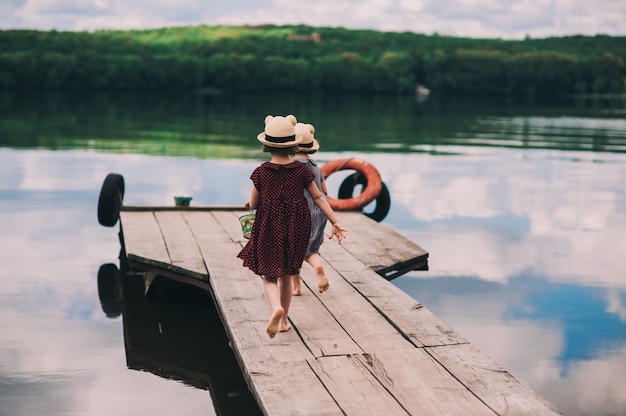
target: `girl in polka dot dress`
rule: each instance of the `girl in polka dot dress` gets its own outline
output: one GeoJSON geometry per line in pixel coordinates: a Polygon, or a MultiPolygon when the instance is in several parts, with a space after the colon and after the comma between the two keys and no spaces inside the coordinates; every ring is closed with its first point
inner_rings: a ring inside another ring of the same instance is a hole
{"type": "Polygon", "coordinates": [[[308,246],[311,227],[311,219],[308,203],[303,191],[307,189],[313,200],[332,224],[332,231],[328,238],[337,237],[339,244],[345,236],[346,229],[340,226],[334,212],[313,180],[314,176],[307,166],[290,158],[295,153],[302,138],[295,133],[296,118],[292,115],[286,116],[267,116],[265,120],[265,130],[256,137],[264,145],[263,150],[270,153],[271,160],[258,166],[251,175],[253,186],[250,199],[245,203],[246,208],[256,209],[256,217],[249,241],[237,256],[243,260],[243,265],[263,278],[265,294],[272,310],[271,316],[266,327],[266,332],[271,339],[279,332],[287,332],[291,327],[287,319],[292,295],[292,276],[297,275],[302,264],[308,246]]]}

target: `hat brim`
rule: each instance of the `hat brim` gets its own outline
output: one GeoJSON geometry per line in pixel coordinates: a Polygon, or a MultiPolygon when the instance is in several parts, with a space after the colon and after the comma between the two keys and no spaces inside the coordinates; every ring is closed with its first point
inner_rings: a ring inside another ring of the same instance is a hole
{"type": "Polygon", "coordinates": [[[315,139],[313,139],[312,146],[310,147],[299,147],[299,150],[303,152],[311,152],[316,151],[318,150],[320,146],[318,141],[315,139]]]}
{"type": "Polygon", "coordinates": [[[286,148],[290,147],[295,146],[301,142],[302,141],[302,137],[297,135],[295,139],[291,141],[279,143],[266,140],[266,136],[265,132],[263,132],[258,134],[257,139],[263,144],[269,147],[280,148],[286,148]]]}

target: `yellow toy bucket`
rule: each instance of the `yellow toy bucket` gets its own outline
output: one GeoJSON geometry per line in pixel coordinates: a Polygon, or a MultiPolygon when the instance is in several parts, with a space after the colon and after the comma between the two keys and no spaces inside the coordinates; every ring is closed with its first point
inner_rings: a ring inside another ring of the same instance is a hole
{"type": "Polygon", "coordinates": [[[244,238],[249,239],[251,234],[252,229],[255,219],[255,214],[254,214],[251,209],[250,213],[239,217],[239,220],[241,225],[243,236],[244,238]]]}

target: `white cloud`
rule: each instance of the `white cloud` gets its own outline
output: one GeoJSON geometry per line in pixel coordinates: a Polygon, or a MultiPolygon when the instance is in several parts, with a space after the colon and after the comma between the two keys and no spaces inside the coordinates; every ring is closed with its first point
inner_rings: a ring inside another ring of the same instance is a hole
{"type": "Polygon", "coordinates": [[[3,330],[3,336],[0,342],[0,373],[15,386],[23,383],[25,387],[20,390],[23,396],[33,395],[33,384],[40,383],[47,387],[36,390],[39,400],[21,400],[25,403],[17,404],[21,397],[3,397],[3,406],[21,406],[22,414],[69,414],[76,413],[94,415],[133,414],[195,414],[214,415],[209,391],[187,386],[182,383],[158,377],[146,371],[128,371],[125,358],[123,334],[121,320],[112,321],[104,318],[102,313],[86,322],[79,322],[59,319],[57,310],[44,310],[36,307],[19,317],[12,311],[4,311],[0,316],[0,326],[3,330]],[[138,400],[142,398],[153,397],[156,390],[159,395],[159,400],[138,400]],[[16,320],[22,324],[15,325],[16,320]]]}
{"type": "MultiPolygon", "coordinates": [[[[615,415],[622,414],[626,404],[626,386],[623,382],[623,370],[626,366],[626,347],[621,346],[593,357],[581,360],[561,360],[564,351],[573,347],[566,344],[574,341],[563,326],[563,321],[556,319],[552,321],[545,317],[539,321],[510,318],[510,308],[530,307],[523,299],[528,295],[523,289],[501,296],[497,286],[469,281],[462,283],[458,281],[450,283],[449,291],[437,286],[439,279],[426,279],[431,284],[411,286],[415,277],[420,278],[426,272],[418,272],[409,278],[400,278],[399,285],[421,301],[429,309],[461,335],[508,371],[558,407],[564,414],[615,415]],[[432,284],[433,291],[428,291],[432,284]]],[[[617,306],[619,299],[615,299],[616,307],[624,311],[624,306],[617,306]]]]}
{"type": "MultiPolygon", "coordinates": [[[[614,190],[621,189],[626,178],[622,162],[613,163],[613,155],[600,156],[592,152],[572,154],[573,162],[567,163],[567,152],[535,151],[529,150],[524,157],[516,157],[506,149],[483,148],[458,150],[463,153],[472,152],[472,158],[462,155],[437,158],[399,155],[363,156],[378,168],[394,196],[394,204],[399,205],[415,219],[429,225],[419,229],[419,236],[409,236],[431,253],[440,253],[429,258],[430,275],[447,276],[476,276],[482,279],[504,283],[524,270],[547,276],[554,281],[606,287],[626,288],[626,282],[623,278],[623,237],[626,233],[626,214],[623,210],[624,199],[614,190]],[[598,177],[603,177],[603,186],[595,186],[598,177]],[[588,261],[591,252],[595,258],[593,262],[588,261]],[[599,163],[593,158],[607,158],[599,163]],[[477,156],[485,160],[476,164],[477,156]]],[[[607,303],[620,317],[624,309],[607,293],[607,303]]],[[[455,148],[446,146],[446,151],[455,152],[455,148]]]]}
{"type": "Polygon", "coordinates": [[[626,322],[626,303],[624,303],[624,293],[618,290],[609,290],[607,297],[608,305],[606,309],[607,312],[617,315],[621,321],[626,322]]]}
{"type": "Polygon", "coordinates": [[[322,0],[315,2],[279,0],[223,2],[198,0],[183,0],[176,2],[165,0],[143,0],[130,2],[122,0],[28,0],[24,2],[12,1],[0,6],[3,18],[0,22],[0,28],[25,28],[50,30],[139,29],[156,27],[207,24],[255,25],[260,24],[304,24],[315,26],[356,28],[389,31],[411,31],[429,34],[436,33],[455,36],[521,38],[528,34],[533,37],[539,37],[581,34],[592,35],[600,33],[623,36],[626,32],[626,3],[616,0],[603,0],[592,2],[577,0],[511,0],[504,2],[492,0],[456,0],[445,2],[429,0],[414,1],[402,0],[322,0]]]}
{"type": "Polygon", "coordinates": [[[545,385],[545,391],[552,397],[562,397],[558,402],[562,403],[560,410],[567,414],[573,414],[577,413],[593,415],[603,414],[608,415],[621,415],[626,407],[626,385],[623,381],[623,372],[626,367],[626,348],[600,359],[587,361],[579,363],[568,371],[562,382],[553,382],[545,385]],[[575,403],[566,398],[576,397],[575,403]]]}

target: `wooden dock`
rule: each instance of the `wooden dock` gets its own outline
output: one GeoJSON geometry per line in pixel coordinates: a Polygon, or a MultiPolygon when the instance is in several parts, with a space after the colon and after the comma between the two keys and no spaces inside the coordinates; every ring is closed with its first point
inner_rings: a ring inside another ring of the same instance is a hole
{"type": "Polygon", "coordinates": [[[236,256],[246,241],[242,236],[238,218],[247,212],[239,208],[219,207],[160,208],[156,207],[123,207],[120,213],[122,243],[131,268],[157,274],[207,289],[211,292],[249,388],[265,415],[524,415],[561,415],[557,409],[478,350],[419,303],[387,280],[411,270],[427,268],[428,253],[393,230],[357,212],[337,212],[341,222],[349,231],[347,239],[338,246],[334,240],[323,245],[321,250],[331,287],[326,293],[317,293],[315,276],[308,263],[303,266],[303,295],[293,298],[289,317],[294,329],[270,339],[264,331],[270,311],[260,278],[245,268],[236,256]]]}

